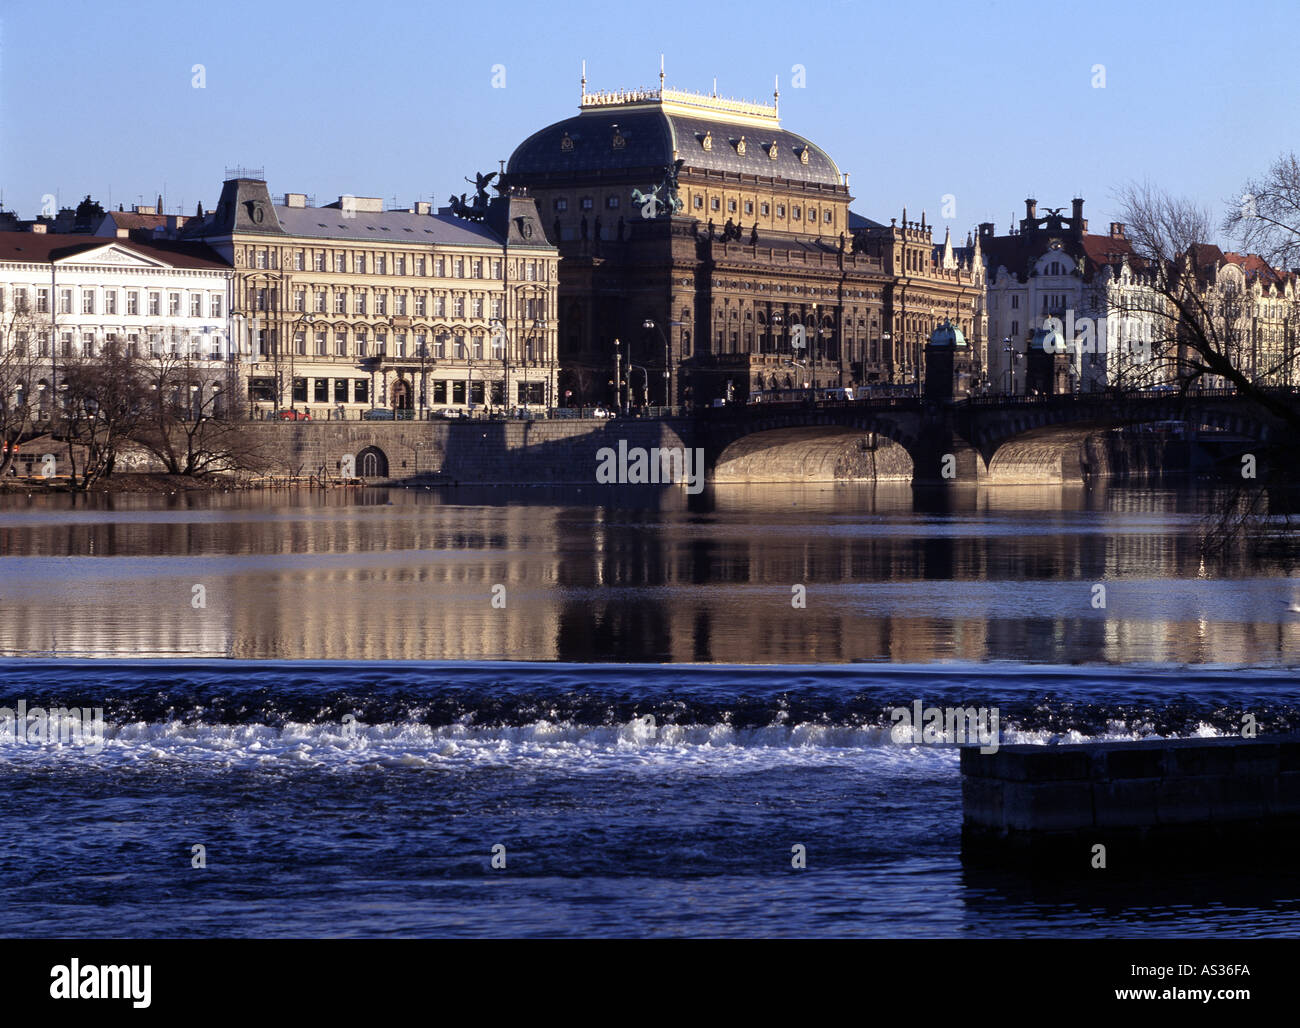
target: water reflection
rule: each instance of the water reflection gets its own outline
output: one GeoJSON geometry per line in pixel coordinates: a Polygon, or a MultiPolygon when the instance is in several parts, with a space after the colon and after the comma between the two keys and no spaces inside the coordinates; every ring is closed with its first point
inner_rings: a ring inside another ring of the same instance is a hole
{"type": "Polygon", "coordinates": [[[0,502],[0,652],[11,655],[209,656],[352,659],[487,659],[763,662],[984,660],[1293,663],[1300,648],[1299,586],[1280,569],[1204,563],[1200,542],[1215,496],[1193,491],[1016,487],[917,494],[905,485],[722,486],[693,497],[679,490],[513,489],[386,490],[102,497],[5,497],[0,502]],[[1094,606],[1095,583],[1106,585],[1105,608],[1094,606]],[[806,589],[806,608],[791,604],[798,586],[806,589]]]}

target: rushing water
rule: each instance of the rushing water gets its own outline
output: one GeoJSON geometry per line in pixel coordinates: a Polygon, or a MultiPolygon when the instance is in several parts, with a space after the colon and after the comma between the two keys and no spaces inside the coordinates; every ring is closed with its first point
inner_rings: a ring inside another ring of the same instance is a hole
{"type": "Polygon", "coordinates": [[[1166,491],[986,491],[919,506],[908,490],[811,487],[619,496],[616,503],[544,490],[185,496],[84,501],[9,496],[0,510],[0,707],[103,709],[103,727],[57,742],[17,728],[0,708],[0,891],[7,935],[1006,935],[1011,934],[1282,935],[1300,932],[1300,883],[1294,877],[1146,876],[1037,883],[962,867],[960,782],[954,749],[895,742],[888,710],[913,703],[997,707],[1003,743],[1225,733],[1250,712],[1265,733],[1300,730],[1300,683],[1295,674],[1300,584],[1281,566],[1203,559],[1199,539],[1215,497],[1166,491]],[[807,869],[791,867],[794,846],[806,848],[807,869]]]}

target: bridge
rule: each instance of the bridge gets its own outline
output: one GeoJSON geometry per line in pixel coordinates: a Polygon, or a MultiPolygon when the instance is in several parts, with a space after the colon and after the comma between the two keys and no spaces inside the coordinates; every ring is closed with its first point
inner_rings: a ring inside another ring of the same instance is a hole
{"type": "MultiPolygon", "coordinates": [[[[919,485],[1081,481],[1104,470],[1105,455],[1088,441],[1112,428],[1177,421],[1199,436],[1250,444],[1267,444],[1282,431],[1282,422],[1262,405],[1231,390],[1151,391],[1025,396],[989,396],[938,403],[922,397],[869,397],[853,400],[754,404],[708,410],[698,440],[704,444],[706,464],[716,481],[753,480],[766,474],[776,481],[802,477],[866,477],[903,479],[919,485]]],[[[1300,403],[1300,390],[1277,390],[1300,403]]]]}

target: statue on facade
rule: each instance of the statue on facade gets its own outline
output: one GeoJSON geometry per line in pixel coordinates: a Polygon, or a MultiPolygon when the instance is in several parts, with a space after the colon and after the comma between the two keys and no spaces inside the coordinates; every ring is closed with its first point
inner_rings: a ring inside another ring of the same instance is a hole
{"type": "Polygon", "coordinates": [[[665,166],[663,179],[659,185],[644,193],[636,189],[632,191],[631,198],[634,206],[640,208],[641,216],[648,220],[665,215],[671,216],[681,212],[683,204],[678,194],[678,175],[685,159],[679,159],[671,165],[665,166]]]}
{"type": "Polygon", "coordinates": [[[759,240],[757,220],[753,226],[750,234],[749,245],[753,246],[757,246],[759,240]]]}

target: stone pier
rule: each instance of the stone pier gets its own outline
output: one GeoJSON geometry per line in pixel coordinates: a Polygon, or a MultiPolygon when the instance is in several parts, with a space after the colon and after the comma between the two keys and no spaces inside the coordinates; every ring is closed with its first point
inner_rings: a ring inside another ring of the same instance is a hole
{"type": "Polygon", "coordinates": [[[1015,744],[984,755],[975,746],[962,749],[963,858],[974,863],[1027,863],[1039,870],[1074,874],[1100,870],[1096,859],[1101,851],[1106,868],[1149,871],[1180,865],[1274,865],[1292,860],[1300,849],[1300,735],[1256,739],[1208,738],[1048,746],[1015,744]]]}

